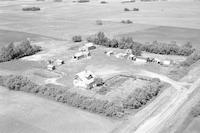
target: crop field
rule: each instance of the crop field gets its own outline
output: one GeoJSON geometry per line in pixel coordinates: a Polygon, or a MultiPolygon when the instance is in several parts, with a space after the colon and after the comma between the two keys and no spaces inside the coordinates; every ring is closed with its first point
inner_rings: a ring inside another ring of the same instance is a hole
{"type": "Polygon", "coordinates": [[[26,94],[17,92],[12,92],[8,91],[4,88],[1,87],[0,92],[0,109],[1,107],[0,116],[0,131],[6,133],[17,133],[15,132],[26,133],[28,132],[33,133],[53,133],[57,132],[64,133],[66,130],[72,132],[81,132],[86,133],[91,132],[95,130],[99,132],[99,133],[104,132],[109,132],[116,126],[121,122],[107,119],[100,116],[83,111],[64,105],[56,103],[52,101],[26,94]]]}
{"type": "MultiPolygon", "coordinates": [[[[171,129],[170,123],[175,126],[176,121],[183,119],[182,112],[176,116],[175,115],[178,111],[190,97],[189,95],[196,95],[191,91],[198,87],[199,64],[194,65],[184,78],[177,80],[170,79],[167,74],[182,62],[186,60],[188,56],[172,55],[163,55],[152,53],[142,51],[141,57],[148,57],[163,60],[172,60],[177,63],[167,66],[156,63],[138,63],[126,58],[117,58],[115,55],[119,53],[125,53],[126,49],[106,47],[95,44],[96,49],[90,51],[91,57],[85,58],[76,61],[71,59],[87,41],[87,37],[95,34],[100,31],[104,32],[109,38],[132,37],[134,41],[143,43],[157,40],[161,42],[176,42],[180,46],[190,41],[195,48],[200,48],[200,2],[143,2],[123,3],[119,0],[108,0],[106,4],[102,4],[97,0],[92,0],[86,3],[80,3],[67,0],[63,0],[63,2],[53,2],[53,0],[40,1],[32,0],[0,0],[0,48],[7,45],[12,42],[18,42],[28,38],[31,38],[31,44],[41,46],[42,50],[33,55],[0,63],[0,76],[5,75],[23,75],[38,85],[43,86],[51,84],[61,86],[74,96],[75,94],[99,100],[106,100],[110,102],[121,106],[126,99],[138,89],[148,95],[146,88],[155,80],[159,80],[163,83],[167,83],[169,86],[160,89],[160,93],[152,96],[143,103],[143,101],[139,101],[142,107],[133,111],[125,117],[121,119],[110,118],[84,109],[77,108],[76,104],[71,106],[53,101],[51,98],[43,98],[42,95],[36,96],[20,92],[7,91],[4,87],[0,87],[0,133],[64,133],[68,132],[73,133],[111,133],[127,133],[131,132],[142,133],[159,133],[163,131],[162,129],[171,129]],[[98,85],[92,89],[86,89],[75,87],[73,83],[76,74],[85,70],[92,71],[96,76],[104,81],[104,87],[107,89],[100,93],[98,85]],[[54,71],[47,70],[49,60],[59,59],[64,61],[64,64],[56,66],[54,71]],[[22,8],[31,6],[40,7],[40,11],[23,11],[22,8]],[[82,42],[73,42],[72,37],[79,34],[82,38],[82,42]],[[133,9],[138,7],[139,11],[124,11],[124,8],[133,9]],[[114,55],[109,56],[104,53],[109,51],[113,51],[114,55]],[[133,22],[128,24],[122,22],[122,20],[129,20],[133,22]],[[97,25],[97,21],[103,23],[97,25]],[[148,78],[148,81],[142,78],[148,78]]],[[[183,133],[199,132],[198,126],[199,120],[197,117],[186,129],[183,133]]],[[[62,102],[62,98],[55,98],[55,101],[62,102]]],[[[123,113],[125,114],[129,111],[127,107],[123,113]]],[[[138,95],[143,97],[143,94],[138,92],[136,100],[138,95]]]]}

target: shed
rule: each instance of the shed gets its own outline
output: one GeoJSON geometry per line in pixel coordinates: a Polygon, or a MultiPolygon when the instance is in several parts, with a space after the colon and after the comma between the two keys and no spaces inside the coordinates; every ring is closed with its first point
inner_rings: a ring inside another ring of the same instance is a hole
{"type": "Polygon", "coordinates": [[[85,47],[89,50],[97,49],[96,48],[96,46],[92,43],[87,43],[83,46],[85,47]]]}
{"type": "Polygon", "coordinates": [[[64,64],[64,60],[58,59],[55,61],[55,64],[59,66],[63,64],[64,64]]]}
{"type": "Polygon", "coordinates": [[[139,56],[137,57],[136,58],[136,62],[142,63],[146,63],[147,62],[147,58],[139,56]]]}
{"type": "Polygon", "coordinates": [[[161,64],[162,63],[160,59],[155,58],[154,61],[159,64],[161,64]]]}
{"type": "Polygon", "coordinates": [[[87,58],[85,57],[91,56],[90,53],[91,52],[80,52],[76,53],[73,57],[73,59],[78,60],[82,59],[83,58],[87,58]]]}
{"type": "Polygon", "coordinates": [[[118,58],[124,58],[128,55],[124,53],[119,53],[115,55],[117,59],[118,58]]]}
{"type": "Polygon", "coordinates": [[[50,64],[48,66],[47,64],[47,69],[51,71],[55,70],[56,67],[54,65],[50,64]]]}
{"type": "Polygon", "coordinates": [[[136,56],[132,54],[130,54],[127,59],[130,60],[134,60],[135,61],[136,60],[136,56]]]}
{"type": "Polygon", "coordinates": [[[113,51],[109,51],[105,53],[107,54],[106,55],[110,56],[114,54],[114,52],[113,51]]]}
{"type": "Polygon", "coordinates": [[[164,65],[169,66],[171,63],[171,61],[169,60],[165,60],[161,63],[164,65]]]}

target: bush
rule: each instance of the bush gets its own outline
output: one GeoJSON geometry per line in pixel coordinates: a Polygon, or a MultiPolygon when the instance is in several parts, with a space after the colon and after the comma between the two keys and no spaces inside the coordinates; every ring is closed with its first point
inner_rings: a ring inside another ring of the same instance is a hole
{"type": "Polygon", "coordinates": [[[126,8],[124,8],[124,11],[130,11],[130,9],[126,8]]]}
{"type": "Polygon", "coordinates": [[[133,11],[139,11],[139,8],[133,8],[133,11]]]}
{"type": "Polygon", "coordinates": [[[157,54],[173,55],[177,55],[188,56],[192,54],[194,50],[192,47],[182,46],[178,46],[177,44],[163,43],[156,41],[153,42],[149,45],[144,45],[143,48],[144,51],[157,54]]]}
{"type": "Polygon", "coordinates": [[[98,25],[103,25],[103,24],[102,20],[97,20],[96,23],[98,25]]]}
{"type": "Polygon", "coordinates": [[[41,51],[41,47],[39,46],[32,45],[31,46],[30,41],[26,40],[24,42],[23,40],[20,44],[16,45],[13,45],[15,44],[11,43],[7,46],[3,47],[2,48],[0,51],[0,62],[2,62],[9,61],[14,59],[18,59],[22,57],[32,55],[40,51],[41,51]]]}
{"type": "Polygon", "coordinates": [[[134,23],[130,20],[122,20],[121,23],[128,24],[134,23]]]}
{"type": "Polygon", "coordinates": [[[112,39],[112,40],[107,37],[106,36],[103,32],[100,32],[96,34],[87,38],[87,41],[90,42],[94,43],[95,44],[104,46],[109,47],[115,48],[126,49],[132,49],[133,54],[137,55],[141,55],[141,51],[143,47],[142,48],[142,44],[139,43],[134,41],[133,40],[131,37],[123,37],[119,40],[115,39],[112,39]]]}
{"type": "Polygon", "coordinates": [[[21,9],[24,11],[40,11],[40,8],[38,7],[26,7],[21,9]]]}
{"type": "Polygon", "coordinates": [[[109,2],[105,1],[102,1],[99,3],[103,4],[107,4],[109,2]]]}
{"type": "Polygon", "coordinates": [[[89,1],[91,0],[79,0],[76,2],[81,3],[91,2],[89,1]]]}
{"type": "Polygon", "coordinates": [[[141,107],[146,104],[148,104],[146,103],[154,97],[157,96],[160,90],[163,86],[163,84],[158,80],[152,80],[151,84],[147,86],[144,88],[139,88],[135,89],[133,93],[132,92],[124,102],[123,100],[123,104],[124,108],[129,109],[137,109],[141,107]]]}
{"type": "Polygon", "coordinates": [[[72,38],[73,42],[81,42],[82,41],[82,37],[79,35],[74,36],[72,38]]]}
{"type": "Polygon", "coordinates": [[[54,2],[62,2],[62,0],[54,0],[54,2]]]}

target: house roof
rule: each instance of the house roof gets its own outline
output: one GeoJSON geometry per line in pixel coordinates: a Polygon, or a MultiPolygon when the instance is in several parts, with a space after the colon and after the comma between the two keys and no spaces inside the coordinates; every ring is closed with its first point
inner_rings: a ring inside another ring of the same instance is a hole
{"type": "Polygon", "coordinates": [[[91,47],[95,45],[92,43],[86,43],[85,46],[87,47],[91,47]]]}
{"type": "Polygon", "coordinates": [[[131,54],[130,53],[129,57],[135,57],[135,55],[131,54]]]}
{"type": "Polygon", "coordinates": [[[79,57],[84,55],[83,52],[77,52],[79,53],[75,53],[74,56],[79,57]]]}
{"type": "Polygon", "coordinates": [[[141,59],[146,60],[147,58],[141,56],[137,56],[137,59],[141,59]]]}
{"type": "Polygon", "coordinates": [[[85,71],[80,72],[75,75],[79,76],[80,79],[85,79],[91,75],[94,77],[95,77],[94,73],[90,72],[92,71],[85,70],[85,71]]]}

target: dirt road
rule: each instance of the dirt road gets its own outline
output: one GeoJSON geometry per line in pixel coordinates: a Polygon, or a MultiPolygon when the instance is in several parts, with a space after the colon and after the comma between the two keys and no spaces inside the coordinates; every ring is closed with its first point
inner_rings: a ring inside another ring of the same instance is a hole
{"type": "Polygon", "coordinates": [[[199,86],[200,86],[200,79],[196,80],[189,88],[185,88],[191,84],[189,84],[185,82],[178,82],[168,78],[166,76],[150,72],[144,71],[139,74],[141,75],[147,75],[151,77],[158,78],[172,85],[172,86],[171,90],[175,90],[174,91],[170,93],[163,92],[167,94],[172,96],[168,96],[166,101],[166,96],[162,95],[159,97],[151,104],[145,108],[133,117],[126,123],[125,123],[123,127],[116,132],[125,133],[134,133],[132,132],[139,133],[158,133],[162,131],[166,124],[170,127],[169,121],[172,122],[174,118],[174,116],[177,112],[188,99],[191,93],[199,86]],[[140,121],[140,123],[136,122],[137,121],[135,120],[140,121]],[[140,117],[136,118],[138,117],[136,116],[142,116],[140,117]],[[141,117],[143,119],[141,122],[141,117]]]}

